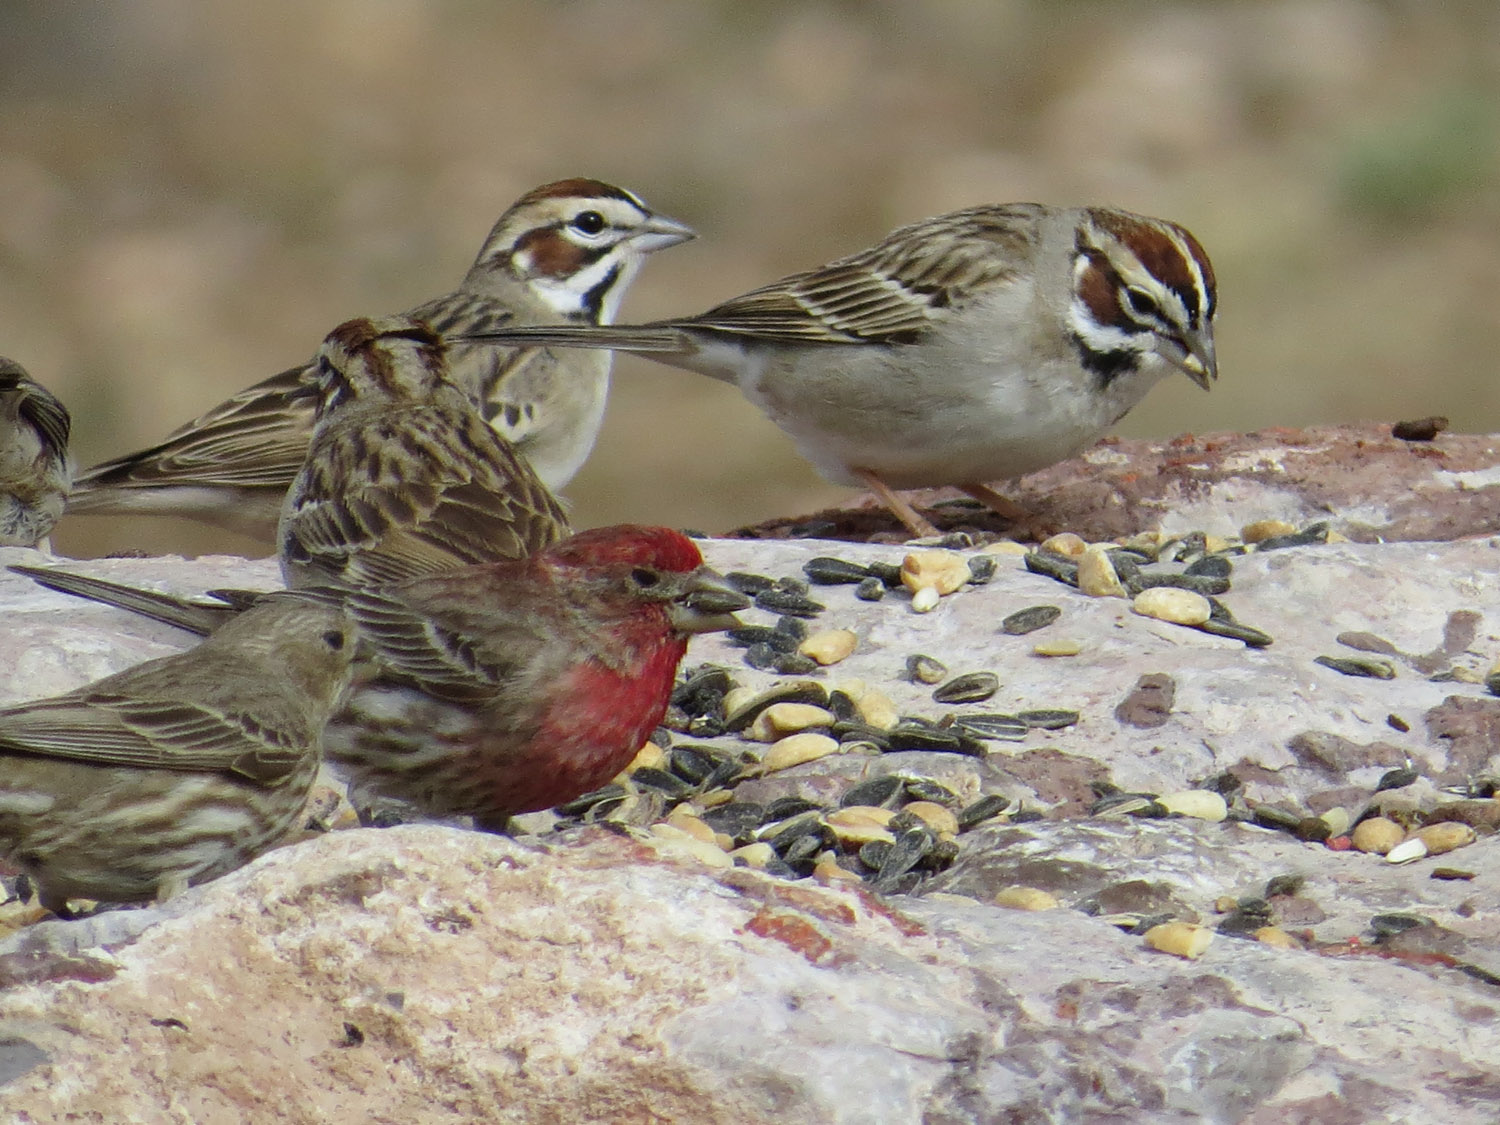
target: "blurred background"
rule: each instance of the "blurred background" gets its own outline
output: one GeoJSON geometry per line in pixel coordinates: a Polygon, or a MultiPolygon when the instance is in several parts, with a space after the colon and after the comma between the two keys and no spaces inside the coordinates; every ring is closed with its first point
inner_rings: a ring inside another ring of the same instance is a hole
{"type": "MultiPolygon", "coordinates": [[[[269,0],[229,6],[189,0],[8,0],[0,5],[0,347],[71,405],[79,465],[146,445],[230,393],[310,355],[328,329],[350,316],[394,312],[453,288],[494,220],[526,188],[580,174],[621,183],[699,231],[701,240],[655,257],[626,300],[623,320],[692,312],[787,273],[866,246],[900,223],[981,202],[1109,203],[1183,222],[1209,247],[1221,282],[1220,383],[1206,396],[1183,379],[1163,383],[1120,427],[1128,436],[1445,414],[1459,431],[1500,431],[1500,7],[1491,0],[1222,0],[1215,2],[625,0],[269,0]]],[[[634,519],[721,531],[762,518],[803,513],[851,495],[820,480],[734,388],[624,358],[596,456],[568,491],[580,525],[634,519]]],[[[184,522],[65,519],[54,540],[64,552],[266,550],[184,522]]]]}

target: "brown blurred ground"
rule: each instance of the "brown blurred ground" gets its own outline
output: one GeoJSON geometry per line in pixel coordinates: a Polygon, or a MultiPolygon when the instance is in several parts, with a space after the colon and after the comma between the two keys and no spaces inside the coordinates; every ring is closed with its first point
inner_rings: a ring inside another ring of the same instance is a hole
{"type": "MultiPolygon", "coordinates": [[[[581,173],[621,182],[700,231],[701,241],[655,259],[626,302],[627,319],[684,312],[869,243],[898,223],[981,201],[1107,202],[1184,221],[1209,247],[1221,277],[1220,384],[1207,397],[1184,381],[1163,385],[1121,427],[1128,436],[1446,413],[1460,432],[1500,431],[1500,156],[1500,4],[1313,0],[1122,4],[995,0],[776,3],[718,0],[481,3],[477,0],[264,0],[254,5],[206,5],[187,0],[14,0],[0,7],[0,353],[18,358],[73,407],[80,463],[141,446],[232,391],[309,354],[327,329],[351,315],[399,310],[453,286],[498,212],[530,185],[581,173]]],[[[849,494],[823,483],[732,388],[627,359],[597,455],[569,491],[580,524],[645,519],[714,530],[819,507],[849,494]]],[[[184,525],[73,519],[55,537],[65,551],[249,546],[184,525]]]]}

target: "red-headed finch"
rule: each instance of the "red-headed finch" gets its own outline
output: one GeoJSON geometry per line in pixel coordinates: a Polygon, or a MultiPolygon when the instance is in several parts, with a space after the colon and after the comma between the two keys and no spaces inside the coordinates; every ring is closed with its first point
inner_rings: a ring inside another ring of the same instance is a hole
{"type": "Polygon", "coordinates": [[[161,897],[236,869],[277,842],[293,826],[319,768],[322,729],[342,702],[351,678],[355,636],[342,609],[291,594],[267,596],[188,651],[138,665],[66,694],[0,708],[0,853],[35,880],[43,905],[64,917],[70,897],[122,902],[161,897]]]}
{"type": "Polygon", "coordinates": [[[406,318],[346,321],[326,338],[311,376],[319,404],[308,456],[287,494],[278,531],[278,548],[284,578],[290,587],[359,586],[399,580],[475,563],[522,557],[546,546],[567,533],[567,520],[558,502],[514,448],[488,425],[469,396],[449,379],[444,343],[426,324],[406,318]]]}
{"type": "MultiPolygon", "coordinates": [[[[665,528],[626,525],[585,531],[526,559],[483,564],[397,583],[340,593],[375,669],[324,732],[324,754],[348,776],[357,807],[373,796],[400,800],[433,817],[472,816],[480,827],[500,830],[510,816],[558,805],[602,785],[628,764],[663,717],[678,668],[692,634],[731,628],[748,600],[706,565],[692,540],[665,528]]],[[[230,608],[190,603],[58,571],[16,568],[57,589],[118,605],[197,632],[212,629],[230,608]]]]}
{"type": "Polygon", "coordinates": [[[0,356],[0,546],[34,546],[46,538],[62,514],[72,472],[68,451],[70,420],[69,412],[53,395],[34,381],[20,364],[0,356]]]}

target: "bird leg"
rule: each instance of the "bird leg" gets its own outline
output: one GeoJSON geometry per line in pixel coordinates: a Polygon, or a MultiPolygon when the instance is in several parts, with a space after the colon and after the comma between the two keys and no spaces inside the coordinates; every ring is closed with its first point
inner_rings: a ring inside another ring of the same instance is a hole
{"type": "Polygon", "coordinates": [[[972,483],[957,486],[965,493],[1007,520],[1024,524],[1033,516],[1028,510],[983,483],[972,483]]]}
{"type": "Polygon", "coordinates": [[[853,467],[852,471],[899,520],[917,538],[937,536],[941,534],[931,522],[917,512],[914,507],[895,491],[891,489],[872,471],[853,467]]]}

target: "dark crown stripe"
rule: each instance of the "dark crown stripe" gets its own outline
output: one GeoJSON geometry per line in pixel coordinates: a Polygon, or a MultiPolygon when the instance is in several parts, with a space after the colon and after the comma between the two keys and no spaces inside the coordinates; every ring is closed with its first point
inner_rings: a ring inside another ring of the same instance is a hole
{"type": "Polygon", "coordinates": [[[540,186],[521,196],[511,210],[530,204],[556,198],[609,198],[623,201],[645,210],[644,203],[633,194],[619,187],[590,178],[570,178],[540,186]]]}
{"type": "MultiPolygon", "coordinates": [[[[1173,235],[1183,236],[1185,246],[1192,237],[1174,224],[1157,224],[1126,213],[1101,211],[1095,213],[1095,221],[1133,254],[1148,273],[1178,297],[1188,314],[1189,323],[1197,324],[1205,311],[1201,306],[1197,277],[1184,249],[1173,235]]],[[[1199,246],[1193,256],[1201,263],[1206,260],[1199,246]]],[[[1206,284],[1211,275],[1205,271],[1204,277],[1206,284]]]]}

